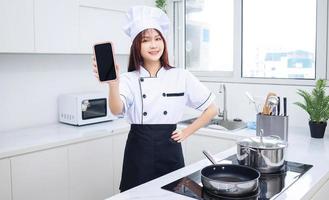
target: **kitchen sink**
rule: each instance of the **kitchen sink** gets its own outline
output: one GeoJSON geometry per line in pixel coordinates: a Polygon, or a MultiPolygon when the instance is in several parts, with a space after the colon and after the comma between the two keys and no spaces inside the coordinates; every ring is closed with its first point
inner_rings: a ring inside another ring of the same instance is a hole
{"type": "MultiPolygon", "coordinates": [[[[233,131],[245,128],[247,127],[247,124],[244,122],[240,120],[229,120],[217,119],[213,119],[204,127],[207,128],[219,130],[232,131],[233,131]]],[[[193,118],[191,119],[182,121],[179,123],[185,124],[189,124],[193,123],[196,119],[197,118],[193,118]]]]}

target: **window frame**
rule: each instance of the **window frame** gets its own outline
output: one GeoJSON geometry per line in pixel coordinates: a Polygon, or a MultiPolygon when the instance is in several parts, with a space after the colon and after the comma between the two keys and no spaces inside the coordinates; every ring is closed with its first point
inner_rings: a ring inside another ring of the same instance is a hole
{"type": "MultiPolygon", "coordinates": [[[[314,85],[317,79],[329,79],[328,60],[329,55],[328,48],[329,44],[328,37],[329,28],[328,25],[329,17],[328,13],[329,7],[327,0],[317,0],[316,5],[317,12],[316,17],[316,57],[315,64],[316,62],[315,80],[307,79],[303,79],[261,78],[252,78],[242,77],[242,6],[243,0],[234,0],[234,33],[233,50],[234,48],[233,57],[233,72],[221,71],[212,72],[206,71],[190,71],[202,81],[213,82],[246,83],[259,84],[291,85],[314,85]]],[[[173,41],[174,45],[173,52],[174,62],[176,67],[185,67],[185,8],[186,0],[172,0],[169,5],[172,9],[173,16],[171,15],[173,22],[173,41]]]]}

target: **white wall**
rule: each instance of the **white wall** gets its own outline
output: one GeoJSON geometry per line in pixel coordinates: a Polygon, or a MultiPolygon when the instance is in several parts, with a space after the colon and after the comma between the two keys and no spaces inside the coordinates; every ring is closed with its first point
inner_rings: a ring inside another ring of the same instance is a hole
{"type": "MultiPolygon", "coordinates": [[[[57,97],[61,94],[74,92],[95,91],[107,91],[107,86],[99,83],[93,75],[90,55],[55,55],[33,54],[0,54],[0,132],[4,131],[53,123],[57,123],[57,97]]],[[[128,56],[116,56],[117,61],[123,69],[127,64],[128,56]]]]}
{"type": "MultiPolygon", "coordinates": [[[[91,68],[91,59],[90,55],[55,55],[33,54],[0,54],[0,132],[22,128],[53,123],[57,123],[57,99],[58,95],[65,93],[75,92],[107,90],[107,86],[99,83],[93,76],[91,68]]],[[[306,113],[292,103],[301,98],[296,95],[296,88],[312,89],[308,87],[269,85],[249,84],[239,84],[227,83],[227,98],[228,116],[230,119],[235,118],[240,118],[246,121],[255,121],[255,113],[253,105],[249,103],[244,91],[248,91],[259,100],[263,101],[266,95],[270,91],[275,92],[281,96],[286,96],[288,99],[288,110],[290,125],[307,127],[307,123],[308,117],[306,113]]],[[[219,83],[209,82],[204,83],[217,95],[216,104],[219,104],[219,83]]],[[[115,56],[123,71],[127,67],[128,56],[115,56]]]]}

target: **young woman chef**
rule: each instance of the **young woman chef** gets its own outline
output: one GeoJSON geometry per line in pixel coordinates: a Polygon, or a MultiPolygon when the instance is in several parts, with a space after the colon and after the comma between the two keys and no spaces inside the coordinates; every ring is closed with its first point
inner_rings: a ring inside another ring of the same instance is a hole
{"type": "MultiPolygon", "coordinates": [[[[131,126],[125,149],[123,168],[120,190],[124,191],[141,184],[171,172],[184,166],[184,161],[180,142],[181,142],[211,120],[217,113],[217,109],[213,102],[215,96],[194,76],[188,71],[180,68],[176,68],[169,65],[165,37],[169,27],[169,19],[163,11],[157,8],[144,6],[135,6],[130,9],[127,14],[127,24],[124,28],[125,32],[133,41],[131,45],[128,72],[121,75],[117,74],[119,78],[108,82],[109,86],[109,100],[110,108],[113,114],[125,114],[131,126]],[[185,106],[191,107],[203,112],[192,124],[181,130],[176,130],[176,124],[181,120],[185,106]]],[[[94,73],[98,78],[96,63],[94,60],[94,73]]],[[[117,73],[120,67],[116,66],[117,73]]]]}

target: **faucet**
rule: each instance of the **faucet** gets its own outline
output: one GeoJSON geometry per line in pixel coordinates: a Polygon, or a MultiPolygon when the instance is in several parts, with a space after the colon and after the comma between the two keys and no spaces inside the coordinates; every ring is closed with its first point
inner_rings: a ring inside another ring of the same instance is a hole
{"type": "MultiPolygon", "coordinates": [[[[226,88],[225,84],[220,84],[220,86],[219,93],[223,95],[223,110],[221,113],[219,108],[219,112],[218,117],[222,117],[225,122],[227,119],[227,110],[226,99],[227,101],[226,94],[226,88]]],[[[220,102],[219,100],[219,104],[220,106],[220,102]]],[[[220,101],[220,98],[219,99],[220,101]]]]}

